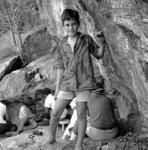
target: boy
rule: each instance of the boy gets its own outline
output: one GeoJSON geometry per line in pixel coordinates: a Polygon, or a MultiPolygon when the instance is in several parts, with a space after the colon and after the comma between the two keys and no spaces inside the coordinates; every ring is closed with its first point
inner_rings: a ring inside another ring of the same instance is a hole
{"type": "Polygon", "coordinates": [[[87,102],[89,99],[91,90],[96,89],[97,87],[94,77],[93,68],[92,62],[90,54],[94,55],[98,59],[103,58],[104,51],[104,47],[102,42],[99,43],[99,46],[95,43],[93,39],[88,35],[83,34],[78,31],[80,24],[79,15],[77,11],[70,9],[65,9],[61,17],[62,23],[65,30],[67,34],[63,39],[59,45],[59,48],[57,52],[57,62],[56,66],[57,70],[57,78],[55,94],[56,102],[54,109],[52,113],[50,122],[49,131],[49,143],[51,144],[55,142],[56,129],[58,125],[60,117],[63,111],[67,104],[69,104],[72,99],[76,96],[77,101],[78,119],[78,137],[76,145],[75,150],[83,150],[83,139],[85,134],[86,124],[86,120],[87,102]]]}

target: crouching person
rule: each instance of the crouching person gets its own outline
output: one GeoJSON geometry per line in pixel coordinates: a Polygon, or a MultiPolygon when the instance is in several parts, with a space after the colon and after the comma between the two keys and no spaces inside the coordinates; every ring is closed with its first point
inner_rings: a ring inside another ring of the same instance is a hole
{"type": "MultiPolygon", "coordinates": [[[[118,132],[118,128],[116,126],[116,121],[115,117],[111,100],[109,99],[104,95],[99,93],[98,95],[97,92],[97,91],[91,93],[91,101],[88,102],[89,115],[89,119],[87,123],[86,133],[88,137],[89,137],[93,140],[106,140],[111,139],[117,136],[118,132]]],[[[77,124],[75,124],[75,126],[73,130],[73,139],[71,137],[71,140],[73,140],[76,138],[77,132],[77,124]]]]}
{"type": "Polygon", "coordinates": [[[8,103],[7,100],[1,100],[0,103],[0,136],[3,136],[8,132],[17,130],[17,126],[11,123],[10,120],[8,113],[8,109],[7,111],[8,107],[7,108],[8,103]]]}
{"type": "Polygon", "coordinates": [[[7,132],[8,137],[9,136],[13,136],[18,134],[24,131],[36,128],[37,127],[37,123],[32,119],[34,116],[32,113],[31,108],[30,110],[30,106],[33,106],[34,103],[32,99],[31,99],[26,95],[24,95],[24,98],[22,106],[20,107],[19,114],[19,122],[17,130],[14,132],[7,132]]]}

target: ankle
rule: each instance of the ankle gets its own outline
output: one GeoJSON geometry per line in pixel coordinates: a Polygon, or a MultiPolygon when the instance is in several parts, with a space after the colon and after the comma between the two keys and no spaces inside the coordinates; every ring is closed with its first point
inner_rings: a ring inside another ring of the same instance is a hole
{"type": "Polygon", "coordinates": [[[75,150],[83,150],[83,144],[76,143],[75,148],[75,150]]]}

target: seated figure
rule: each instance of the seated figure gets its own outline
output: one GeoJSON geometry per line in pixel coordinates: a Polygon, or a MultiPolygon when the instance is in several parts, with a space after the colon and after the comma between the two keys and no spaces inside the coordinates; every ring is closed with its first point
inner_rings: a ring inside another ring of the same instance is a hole
{"type": "MultiPolygon", "coordinates": [[[[93,140],[104,140],[111,139],[117,136],[118,132],[117,123],[115,116],[113,107],[112,102],[104,93],[105,93],[103,88],[100,88],[96,90],[91,92],[90,99],[90,100],[88,103],[88,119],[87,123],[86,132],[87,136],[91,138],[93,140]]],[[[77,122],[76,122],[71,135],[70,140],[74,140],[77,136],[77,132],[78,128],[77,126],[77,122]]],[[[100,84],[103,84],[104,86],[104,81],[100,84]]]]}
{"type": "Polygon", "coordinates": [[[116,121],[112,105],[111,100],[109,99],[104,95],[102,95],[95,93],[92,92],[91,95],[91,100],[92,101],[88,102],[89,114],[89,122],[86,131],[86,133],[91,139],[96,140],[102,140],[111,139],[115,137],[117,135],[118,131],[117,127],[116,126],[116,121]]]}
{"type": "Polygon", "coordinates": [[[13,136],[18,134],[24,131],[36,128],[37,127],[37,123],[33,120],[34,115],[32,113],[30,107],[31,106],[34,104],[33,100],[31,99],[26,95],[23,96],[24,100],[23,98],[23,103],[21,107],[20,106],[19,115],[19,124],[17,130],[14,132],[7,132],[8,137],[9,136],[13,136]]]}
{"type": "Polygon", "coordinates": [[[7,132],[11,131],[15,131],[17,128],[17,126],[13,124],[8,120],[10,120],[9,117],[7,109],[7,104],[8,104],[7,100],[1,100],[0,103],[0,135],[5,135],[7,132]]]}

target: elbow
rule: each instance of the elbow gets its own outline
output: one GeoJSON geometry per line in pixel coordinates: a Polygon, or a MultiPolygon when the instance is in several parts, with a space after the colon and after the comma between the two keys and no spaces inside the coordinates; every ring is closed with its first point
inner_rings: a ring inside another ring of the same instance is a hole
{"type": "Polygon", "coordinates": [[[99,49],[98,51],[99,52],[94,55],[97,59],[99,59],[103,58],[104,54],[104,50],[103,49],[99,49]]]}
{"type": "Polygon", "coordinates": [[[105,50],[103,45],[101,48],[100,46],[99,53],[99,58],[102,58],[104,56],[104,52],[105,50]]]}

